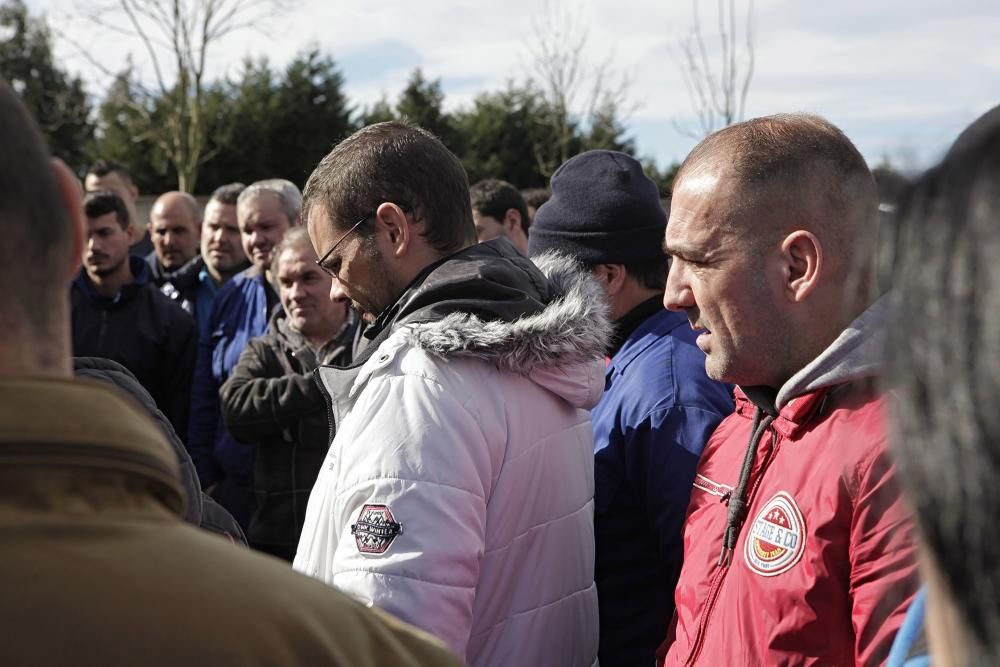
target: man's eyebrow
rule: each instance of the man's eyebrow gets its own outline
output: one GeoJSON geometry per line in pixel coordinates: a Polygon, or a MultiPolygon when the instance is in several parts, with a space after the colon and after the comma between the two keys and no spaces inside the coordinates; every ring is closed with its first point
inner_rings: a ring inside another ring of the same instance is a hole
{"type": "Polygon", "coordinates": [[[663,249],[667,254],[684,259],[700,259],[704,257],[705,253],[690,246],[678,245],[671,246],[665,239],[663,245],[663,249]]]}

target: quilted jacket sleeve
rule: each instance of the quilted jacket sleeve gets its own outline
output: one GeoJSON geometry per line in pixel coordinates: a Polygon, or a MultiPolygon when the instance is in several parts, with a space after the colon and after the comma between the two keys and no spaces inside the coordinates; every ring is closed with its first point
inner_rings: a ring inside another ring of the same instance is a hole
{"type": "Polygon", "coordinates": [[[432,379],[406,375],[375,379],[366,388],[364,405],[357,405],[342,425],[341,437],[347,444],[339,461],[331,461],[349,471],[334,501],[338,535],[332,562],[332,582],[341,589],[439,637],[459,656],[465,656],[471,628],[475,587],[485,546],[486,501],[492,477],[488,446],[479,422],[458,396],[451,395],[432,379]]]}
{"type": "Polygon", "coordinates": [[[873,448],[875,454],[861,467],[854,511],[850,546],[852,617],[856,639],[856,665],[879,665],[886,660],[894,638],[904,619],[906,611],[918,588],[915,541],[911,525],[911,518],[902,498],[894,467],[883,441],[873,448]]]}

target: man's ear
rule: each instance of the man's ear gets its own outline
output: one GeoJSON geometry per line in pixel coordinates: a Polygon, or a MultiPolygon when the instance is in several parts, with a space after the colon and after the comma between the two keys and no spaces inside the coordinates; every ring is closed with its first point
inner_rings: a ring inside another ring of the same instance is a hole
{"type": "Polygon", "coordinates": [[[138,187],[135,185],[130,183],[128,186],[128,189],[132,198],[133,202],[137,201],[140,193],[138,187]]]}
{"type": "Polygon", "coordinates": [[[789,300],[798,303],[804,301],[817,286],[823,267],[823,251],[820,241],[813,233],[803,230],[798,230],[788,235],[781,244],[781,258],[783,274],[784,290],[789,300]]]}
{"type": "Polygon", "coordinates": [[[66,269],[65,277],[68,281],[73,279],[79,271],[84,251],[85,226],[82,202],[84,194],[80,182],[64,162],[55,157],[52,161],[52,166],[60,199],[69,219],[71,236],[71,245],[72,251],[66,269]]]}
{"type": "Polygon", "coordinates": [[[600,264],[592,266],[594,273],[605,289],[609,297],[615,296],[621,292],[624,286],[627,276],[624,265],[618,264],[600,264]]]}
{"type": "Polygon", "coordinates": [[[375,217],[378,230],[388,242],[390,250],[395,257],[403,257],[411,247],[416,232],[406,214],[397,204],[385,202],[378,206],[375,217]]]}
{"type": "Polygon", "coordinates": [[[502,221],[501,222],[508,233],[513,232],[522,228],[521,221],[521,213],[517,210],[512,208],[507,210],[502,221]]]}
{"type": "Polygon", "coordinates": [[[124,228],[130,246],[134,244],[136,240],[138,233],[138,228],[136,223],[131,222],[124,228]]]}

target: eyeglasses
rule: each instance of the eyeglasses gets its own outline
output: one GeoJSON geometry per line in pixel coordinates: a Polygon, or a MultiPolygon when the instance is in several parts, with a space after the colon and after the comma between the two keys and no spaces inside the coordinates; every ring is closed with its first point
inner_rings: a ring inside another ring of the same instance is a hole
{"type": "Polygon", "coordinates": [[[374,216],[367,216],[359,220],[324,254],[322,258],[316,260],[316,264],[319,268],[332,277],[336,277],[335,272],[326,267],[324,264],[331,254],[342,244],[344,240],[362,224],[374,216]]]}

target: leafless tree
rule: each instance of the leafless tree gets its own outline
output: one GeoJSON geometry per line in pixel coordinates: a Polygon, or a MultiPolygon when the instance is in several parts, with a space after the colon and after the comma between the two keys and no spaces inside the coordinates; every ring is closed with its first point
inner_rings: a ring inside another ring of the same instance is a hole
{"type": "Polygon", "coordinates": [[[739,29],[737,0],[717,0],[718,46],[713,38],[710,44],[701,22],[698,0],[692,0],[692,24],[690,32],[681,42],[675,56],[682,72],[691,104],[697,118],[698,129],[676,125],[683,132],[697,138],[705,136],[718,129],[743,120],[747,98],[755,67],[755,52],[753,22],[754,9],[753,0],[747,0],[742,40],[739,29]]]}
{"type": "Polygon", "coordinates": [[[591,124],[609,119],[620,119],[635,109],[629,102],[630,77],[612,69],[612,53],[597,65],[588,65],[585,55],[589,41],[589,32],[581,13],[571,11],[558,0],[544,0],[541,14],[533,18],[533,39],[527,44],[530,57],[529,77],[540,90],[550,117],[551,135],[555,140],[555,147],[534,146],[534,151],[541,172],[549,177],[558,166],[573,155],[573,140],[580,123],[591,124]]]}
{"type": "MultiPolygon", "coordinates": [[[[277,10],[280,0],[117,0],[96,8],[89,4],[81,13],[84,19],[108,35],[137,40],[149,60],[153,75],[152,82],[137,82],[140,99],[128,103],[145,121],[145,130],[134,137],[134,141],[153,141],[160,147],[177,172],[179,190],[194,192],[200,166],[206,161],[205,75],[210,52],[222,40],[235,31],[247,28],[269,17],[277,10]],[[168,101],[163,118],[154,118],[148,101],[157,98],[168,101]]],[[[88,50],[77,44],[82,54],[105,74],[115,75],[102,64],[89,57],[88,50]]]]}

